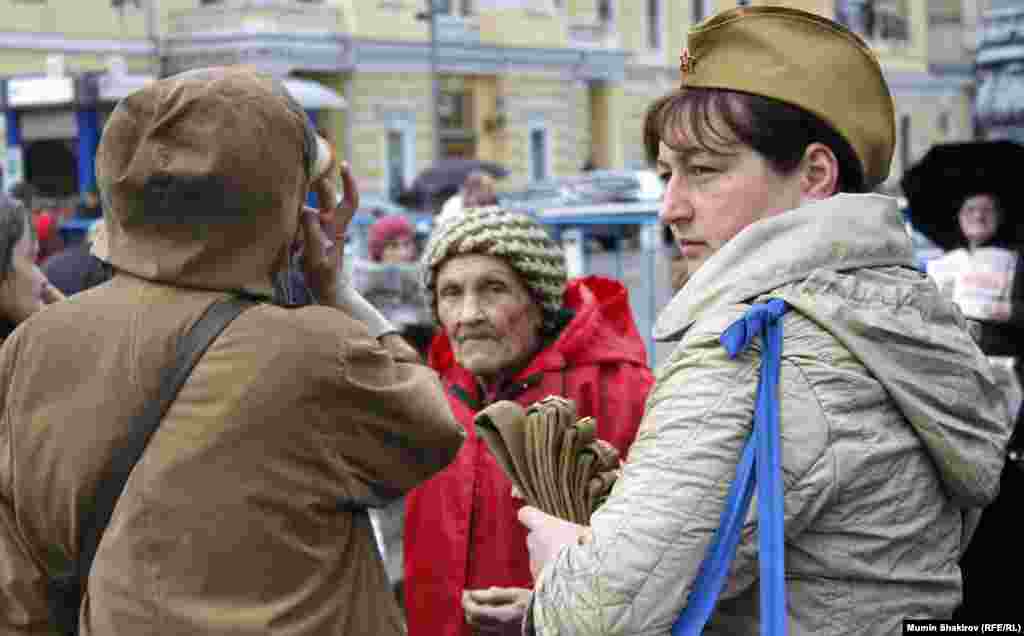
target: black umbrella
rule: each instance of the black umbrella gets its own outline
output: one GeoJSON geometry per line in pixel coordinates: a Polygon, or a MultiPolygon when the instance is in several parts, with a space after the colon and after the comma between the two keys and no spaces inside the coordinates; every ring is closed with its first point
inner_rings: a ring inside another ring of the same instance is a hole
{"type": "Polygon", "coordinates": [[[1024,243],[1024,218],[1020,213],[1024,184],[1020,183],[1024,166],[1024,146],[1010,141],[987,142],[973,142],[937,145],[927,152],[923,159],[906,172],[901,181],[903,191],[908,200],[910,221],[917,230],[943,248],[952,249],[963,245],[964,241],[959,228],[957,213],[964,199],[972,194],[987,193],[995,195],[999,200],[1004,214],[997,240],[1006,243],[1024,243]]]}
{"type": "Polygon", "coordinates": [[[476,171],[482,171],[496,178],[505,178],[509,173],[508,169],[496,162],[472,159],[451,158],[437,161],[417,176],[408,191],[402,193],[400,200],[405,206],[420,207],[432,201],[442,200],[456,193],[469,174],[476,171]]]}

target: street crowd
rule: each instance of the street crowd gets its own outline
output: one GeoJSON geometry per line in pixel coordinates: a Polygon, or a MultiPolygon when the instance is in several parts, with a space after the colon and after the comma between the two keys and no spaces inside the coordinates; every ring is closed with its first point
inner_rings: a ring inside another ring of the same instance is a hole
{"type": "Polygon", "coordinates": [[[743,634],[896,634],[906,619],[1010,620],[1020,615],[1012,579],[1020,570],[1013,511],[1024,474],[1013,434],[1022,400],[1020,356],[1024,282],[1009,210],[998,192],[968,188],[951,219],[962,241],[921,271],[897,200],[874,192],[889,174],[895,143],[894,101],[874,54],[858,36],[826,18],[781,7],[738,7],[693,27],[682,54],[680,85],[650,105],[637,139],[666,187],[659,219],[670,230],[686,274],[653,328],[657,339],[676,342],[671,356],[652,370],[622,282],[599,276],[568,277],[564,251],[535,217],[498,206],[487,175],[473,175],[420,247],[406,217],[382,215],[370,228],[368,258],[345,257],[346,232],[360,199],[352,173],[278,80],[245,67],[209,67],[157,80],[120,101],[105,127],[95,163],[101,220],[83,244],[41,257],[41,227],[17,195],[0,202],[0,634],[199,635],[743,634]],[[572,523],[526,504],[477,429],[477,414],[501,400],[529,406],[552,394],[568,399],[624,461],[610,494],[585,524],[572,523]],[[732,510],[749,466],[757,469],[757,508],[732,510]],[[765,474],[779,485],[773,517],[765,504],[765,474]],[[745,334],[744,346],[732,348],[725,333],[745,334]],[[778,456],[758,454],[771,437],[778,456]]]}

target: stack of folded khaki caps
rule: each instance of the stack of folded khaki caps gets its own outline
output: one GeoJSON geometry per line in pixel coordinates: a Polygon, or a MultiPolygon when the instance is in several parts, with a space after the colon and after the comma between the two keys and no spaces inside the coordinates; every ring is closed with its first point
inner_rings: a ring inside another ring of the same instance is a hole
{"type": "Polygon", "coordinates": [[[575,404],[570,400],[555,396],[550,396],[525,409],[515,402],[503,401],[490,405],[475,416],[476,429],[527,504],[565,520],[586,525],[593,513],[607,496],[619,473],[620,461],[618,451],[608,443],[596,437],[596,421],[590,417],[577,420],[575,404]]]}

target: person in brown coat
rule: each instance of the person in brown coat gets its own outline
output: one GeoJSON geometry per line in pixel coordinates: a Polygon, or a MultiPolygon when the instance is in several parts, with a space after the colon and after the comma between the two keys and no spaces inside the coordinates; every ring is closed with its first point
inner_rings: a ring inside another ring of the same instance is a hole
{"type": "Polygon", "coordinates": [[[49,634],[46,581],[78,557],[82,512],[91,505],[98,479],[140,408],[156,396],[161,371],[173,362],[176,341],[211,304],[232,294],[259,301],[226,327],[196,366],[136,464],[98,547],[80,613],[81,635],[115,636],[144,634],[324,636],[350,634],[396,635],[404,633],[401,615],[389,588],[366,511],[396,498],[448,465],[463,441],[435,372],[411,361],[417,357],[339,276],[341,235],[359,199],[346,168],[341,170],[346,196],[341,208],[317,214],[302,205],[321,168],[324,144],[307,125],[306,116],[278,81],[245,68],[211,68],[159,80],[123,99],[105,126],[97,158],[97,176],[104,203],[105,230],[93,250],[116,270],[112,280],[39,312],[8,339],[0,355],[0,634],[49,634]],[[319,305],[296,308],[279,303],[298,237],[304,240],[304,271],[319,305]]]}

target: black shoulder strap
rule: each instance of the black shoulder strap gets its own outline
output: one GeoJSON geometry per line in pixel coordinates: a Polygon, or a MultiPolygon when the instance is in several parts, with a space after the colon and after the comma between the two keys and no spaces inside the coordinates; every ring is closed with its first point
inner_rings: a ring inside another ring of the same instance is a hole
{"type": "Polygon", "coordinates": [[[143,410],[132,422],[128,439],[116,452],[107,472],[99,483],[92,508],[84,515],[80,540],[80,557],[77,563],[76,572],[84,590],[99,543],[110,520],[117,501],[132,470],[143,454],[148,442],[196,364],[210,345],[227,326],[232,321],[254,302],[231,297],[212,304],[179,342],[175,364],[163,371],[158,399],[147,402],[143,410]]]}

